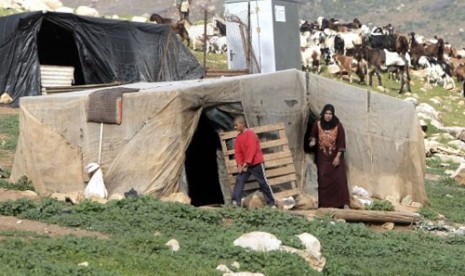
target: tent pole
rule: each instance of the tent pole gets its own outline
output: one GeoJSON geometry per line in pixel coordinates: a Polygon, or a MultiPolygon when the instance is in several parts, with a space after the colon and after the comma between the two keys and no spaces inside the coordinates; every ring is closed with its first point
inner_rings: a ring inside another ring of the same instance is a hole
{"type": "Polygon", "coordinates": [[[99,166],[101,163],[101,156],[102,148],[103,132],[103,121],[100,126],[100,132],[99,145],[98,162],[99,166]]]}

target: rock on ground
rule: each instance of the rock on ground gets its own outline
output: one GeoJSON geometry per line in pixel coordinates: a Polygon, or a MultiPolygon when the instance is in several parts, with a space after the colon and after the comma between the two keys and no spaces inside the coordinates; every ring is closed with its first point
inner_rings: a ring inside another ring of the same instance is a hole
{"type": "Polygon", "coordinates": [[[256,231],[257,232],[252,232],[244,234],[233,242],[234,246],[239,246],[245,248],[251,249],[255,251],[268,251],[279,250],[282,242],[273,235],[269,233],[256,231]]]}

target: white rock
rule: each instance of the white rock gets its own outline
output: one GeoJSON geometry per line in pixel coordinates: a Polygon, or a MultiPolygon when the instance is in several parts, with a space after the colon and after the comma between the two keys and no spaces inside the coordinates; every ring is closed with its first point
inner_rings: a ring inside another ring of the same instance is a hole
{"type": "Polygon", "coordinates": [[[62,7],[58,8],[55,10],[56,12],[67,13],[74,13],[74,9],[69,7],[62,7]]]}
{"type": "Polygon", "coordinates": [[[12,102],[13,100],[8,93],[4,92],[0,97],[0,103],[3,104],[8,104],[12,102]]]}
{"type": "Polygon", "coordinates": [[[241,268],[240,267],[240,264],[236,261],[235,261],[230,265],[233,267],[237,269],[241,268]]]}
{"type": "Polygon", "coordinates": [[[191,203],[191,199],[187,194],[180,192],[178,193],[173,193],[167,196],[160,198],[160,201],[165,202],[176,202],[185,204],[189,205],[191,203]]]}
{"type": "Polygon", "coordinates": [[[460,140],[453,140],[448,142],[448,145],[452,146],[460,150],[465,151],[465,142],[464,142],[460,140]]]}
{"type": "Polygon", "coordinates": [[[409,195],[405,196],[403,199],[402,197],[401,204],[404,205],[409,205],[413,202],[412,197],[411,195],[409,195]]]}
{"type": "Polygon", "coordinates": [[[177,252],[180,248],[179,242],[175,239],[172,239],[168,241],[165,245],[170,247],[173,252],[177,252]]]}
{"type": "Polygon", "coordinates": [[[28,11],[46,11],[51,9],[44,3],[45,2],[34,0],[23,0],[20,3],[23,8],[24,9],[28,11]]]}
{"type": "Polygon", "coordinates": [[[303,233],[299,235],[297,235],[297,236],[305,247],[306,248],[306,252],[310,254],[313,257],[318,260],[322,258],[321,249],[321,245],[318,239],[314,236],[308,233],[303,233]]]}
{"type": "Polygon", "coordinates": [[[438,154],[434,154],[434,156],[441,160],[443,162],[461,163],[465,162],[465,158],[463,157],[458,156],[454,155],[450,155],[437,153],[438,154]]]}
{"type": "Polygon", "coordinates": [[[218,270],[223,273],[230,273],[232,272],[226,265],[222,264],[220,266],[219,264],[216,268],[216,270],[218,270]]]}
{"type": "Polygon", "coordinates": [[[440,113],[437,111],[431,106],[425,103],[420,103],[416,108],[416,112],[425,114],[430,118],[435,120],[440,121],[440,113]]]}
{"type": "Polygon", "coordinates": [[[438,99],[434,98],[430,99],[431,102],[437,105],[441,105],[441,103],[438,99]]]}
{"type": "Polygon", "coordinates": [[[437,133],[433,135],[429,140],[433,141],[450,140],[454,140],[455,138],[455,137],[448,133],[437,133]]]}
{"type": "Polygon", "coordinates": [[[226,273],[222,275],[224,276],[265,276],[265,275],[261,273],[245,272],[232,272],[230,273],[226,273]]]}
{"type": "Polygon", "coordinates": [[[149,20],[145,17],[141,16],[133,16],[131,19],[131,21],[136,22],[146,22],[149,20]]]}
{"type": "Polygon", "coordinates": [[[57,0],[42,0],[44,4],[46,4],[49,8],[51,10],[55,11],[60,8],[64,6],[63,5],[61,1],[57,0]]]}
{"type": "Polygon", "coordinates": [[[86,6],[80,6],[76,9],[75,13],[78,15],[87,16],[95,17],[99,17],[99,14],[97,10],[93,8],[86,6]]]}
{"type": "Polygon", "coordinates": [[[111,195],[110,195],[108,199],[109,200],[121,200],[125,198],[124,195],[116,193],[111,195]]]}
{"type": "Polygon", "coordinates": [[[463,163],[461,163],[459,167],[457,169],[451,176],[453,178],[460,184],[463,185],[465,185],[465,162],[463,163]]]}
{"type": "Polygon", "coordinates": [[[404,99],[404,101],[409,102],[410,102],[415,106],[419,105],[418,104],[418,100],[416,98],[412,97],[408,97],[404,99]]]}
{"type": "Polygon", "coordinates": [[[417,112],[417,117],[420,118],[424,119],[430,122],[431,125],[440,130],[444,129],[444,127],[442,123],[435,119],[431,118],[432,117],[428,114],[423,113],[421,112],[417,112]]]}
{"type": "Polygon", "coordinates": [[[87,267],[89,266],[89,264],[86,260],[85,262],[79,263],[78,266],[82,266],[87,267]]]}
{"type": "Polygon", "coordinates": [[[252,232],[244,234],[233,242],[234,246],[239,246],[245,248],[251,249],[255,251],[268,251],[279,250],[282,242],[273,235],[269,233],[257,231],[256,232],[252,232]]]}

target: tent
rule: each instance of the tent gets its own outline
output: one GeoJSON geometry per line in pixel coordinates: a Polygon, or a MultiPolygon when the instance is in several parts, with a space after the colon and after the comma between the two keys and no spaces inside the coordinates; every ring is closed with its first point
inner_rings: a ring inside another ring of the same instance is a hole
{"type": "MultiPolygon", "coordinates": [[[[427,202],[424,186],[425,161],[422,131],[417,119],[414,106],[410,103],[297,70],[286,70],[273,73],[249,75],[225,78],[156,83],[137,83],[124,86],[131,88],[139,88],[140,92],[124,94],[122,104],[123,116],[121,124],[104,124],[101,164],[109,194],[123,193],[133,188],[140,193],[161,196],[180,191],[187,191],[192,198],[194,205],[222,203],[222,192],[218,184],[221,172],[218,160],[218,131],[232,130],[232,115],[243,113],[250,127],[284,122],[289,143],[296,169],[297,183],[301,189],[311,194],[316,194],[312,160],[304,150],[304,138],[309,118],[318,113],[327,102],[335,105],[337,115],[346,128],[347,144],[346,158],[349,186],[362,186],[378,198],[390,197],[400,200],[409,194],[417,202],[427,202]]],[[[39,193],[66,192],[84,189],[86,178],[85,165],[98,159],[100,124],[87,121],[86,107],[89,103],[90,91],[22,98],[20,108],[20,134],[10,181],[16,181],[25,174],[30,178],[39,193]]]]}
{"type": "Polygon", "coordinates": [[[0,17],[0,69],[0,91],[8,93],[13,99],[13,105],[17,106],[19,97],[41,95],[41,82],[40,65],[74,66],[74,84],[78,85],[107,83],[114,82],[130,83],[142,81],[151,82],[193,79],[197,79],[202,76],[203,70],[199,63],[186,47],[182,44],[168,25],[162,25],[80,16],[67,13],[45,12],[29,12],[4,17],[0,17]]]}

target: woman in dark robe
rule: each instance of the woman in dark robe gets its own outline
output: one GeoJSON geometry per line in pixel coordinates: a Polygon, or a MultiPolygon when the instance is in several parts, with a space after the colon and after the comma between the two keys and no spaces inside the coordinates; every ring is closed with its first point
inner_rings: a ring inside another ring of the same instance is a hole
{"type": "Polygon", "coordinates": [[[326,104],[323,109],[318,120],[313,125],[311,133],[309,146],[312,147],[316,146],[316,156],[318,183],[318,202],[319,207],[328,207],[349,209],[350,202],[345,165],[343,154],[345,150],[345,134],[343,126],[335,115],[335,109],[331,104],[326,104]]]}

